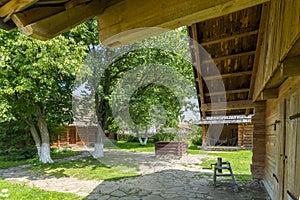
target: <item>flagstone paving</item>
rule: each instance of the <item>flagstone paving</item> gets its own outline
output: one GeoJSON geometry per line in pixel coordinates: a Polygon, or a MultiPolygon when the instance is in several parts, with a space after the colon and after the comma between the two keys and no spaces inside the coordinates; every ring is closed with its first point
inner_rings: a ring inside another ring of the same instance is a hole
{"type": "MultiPolygon", "coordinates": [[[[218,181],[217,188],[212,185],[212,178],[209,170],[203,170],[199,164],[206,155],[187,155],[180,158],[167,156],[161,157],[157,157],[152,153],[140,153],[117,151],[107,151],[105,157],[99,161],[108,164],[115,164],[127,162],[135,163],[139,168],[140,176],[122,179],[115,181],[104,181],[82,180],[72,177],[64,177],[58,178],[51,176],[42,176],[26,169],[28,165],[3,169],[0,170],[0,177],[15,182],[24,182],[31,186],[37,187],[48,190],[63,192],[69,192],[92,199],[107,200],[105,199],[114,200],[160,200],[164,199],[169,200],[183,200],[210,199],[235,200],[268,199],[262,184],[256,181],[238,182],[239,189],[237,192],[230,180],[224,180],[218,181]]],[[[77,159],[83,156],[89,156],[89,153],[86,152],[78,156],[72,157],[67,159],[77,159]]],[[[58,161],[64,161],[65,159],[61,159],[58,161]]]]}

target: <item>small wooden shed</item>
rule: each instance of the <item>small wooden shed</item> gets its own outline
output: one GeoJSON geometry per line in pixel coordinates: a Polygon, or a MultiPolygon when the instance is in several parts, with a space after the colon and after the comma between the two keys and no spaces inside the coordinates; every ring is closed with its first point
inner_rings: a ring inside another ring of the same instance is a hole
{"type": "Polygon", "coordinates": [[[238,147],[241,149],[252,149],[253,145],[253,125],[251,122],[251,117],[241,116],[224,116],[222,117],[209,117],[205,119],[200,120],[199,124],[202,128],[202,136],[203,146],[202,144],[203,149],[207,149],[212,150],[212,147],[222,146],[223,147],[238,147]]]}
{"type": "MultiPolygon", "coordinates": [[[[93,125],[88,126],[84,126],[68,125],[65,130],[61,132],[58,136],[57,140],[52,143],[53,146],[57,146],[78,145],[90,145],[94,144],[95,140],[95,134],[97,131],[97,126],[93,125]]],[[[109,139],[117,140],[117,135],[115,134],[108,134],[105,136],[109,139]]]]}

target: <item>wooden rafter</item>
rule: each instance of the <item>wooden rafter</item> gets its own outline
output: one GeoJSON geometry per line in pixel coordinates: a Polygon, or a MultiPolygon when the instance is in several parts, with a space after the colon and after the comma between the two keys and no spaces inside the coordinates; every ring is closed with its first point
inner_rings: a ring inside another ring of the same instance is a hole
{"type": "Polygon", "coordinates": [[[46,18],[33,23],[26,26],[20,29],[21,32],[26,35],[42,40],[46,40],[52,38],[65,31],[66,31],[79,24],[90,19],[96,15],[104,11],[105,6],[104,1],[98,0],[94,0],[86,4],[81,4],[72,8],[46,18]]]}
{"type": "Polygon", "coordinates": [[[205,46],[214,44],[228,41],[233,39],[240,38],[244,37],[258,34],[258,30],[254,30],[254,31],[247,32],[238,34],[232,35],[222,38],[217,39],[213,39],[209,41],[201,42],[199,43],[203,46],[205,46]]]}
{"type": "Polygon", "coordinates": [[[243,89],[227,90],[226,91],[214,92],[205,93],[204,95],[208,97],[211,96],[217,96],[226,94],[230,94],[241,93],[249,92],[249,89],[247,88],[243,88],[243,89]]]}
{"type": "Polygon", "coordinates": [[[4,18],[4,20],[2,21],[6,22],[10,20],[12,14],[16,12],[18,12],[32,5],[38,1],[39,0],[11,0],[9,1],[1,7],[0,8],[0,17],[4,18]]]}
{"type": "MultiPolygon", "coordinates": [[[[204,96],[203,87],[204,87],[202,79],[201,67],[200,56],[200,52],[199,48],[198,39],[197,24],[193,24],[190,28],[191,29],[190,33],[193,40],[192,39],[193,46],[193,50],[195,62],[195,66],[194,66],[196,70],[197,76],[199,93],[200,101],[200,106],[205,103],[204,96]]],[[[203,110],[201,113],[202,114],[202,118],[206,118],[206,114],[203,110]]]]}
{"type": "Polygon", "coordinates": [[[219,79],[222,77],[222,78],[226,78],[237,77],[251,75],[252,73],[252,71],[242,71],[244,72],[239,72],[229,73],[217,75],[205,76],[203,78],[205,81],[219,79]]]}
{"type": "Polygon", "coordinates": [[[14,23],[20,28],[21,28],[33,23],[51,16],[56,14],[65,10],[65,7],[63,6],[56,6],[54,7],[38,7],[30,9],[26,11],[14,14],[11,17],[14,23]]]}
{"type": "Polygon", "coordinates": [[[217,57],[218,58],[213,58],[213,59],[215,62],[224,60],[229,59],[234,59],[242,57],[254,55],[255,53],[255,51],[248,51],[250,52],[245,52],[234,54],[229,55],[225,56],[217,57]]]}
{"type": "Polygon", "coordinates": [[[230,110],[236,110],[248,108],[254,108],[254,103],[250,100],[241,100],[237,101],[221,102],[213,104],[212,103],[202,104],[201,106],[201,110],[206,111],[213,111],[230,110]]]}
{"type": "Polygon", "coordinates": [[[104,13],[98,16],[99,28],[99,33],[100,39],[104,45],[111,47],[115,47],[134,42],[138,39],[143,39],[158,33],[150,29],[137,29],[134,31],[129,31],[136,28],[149,27],[162,27],[161,32],[182,26],[219,17],[247,8],[261,4],[270,0],[220,0],[216,1],[208,0],[184,0],[186,1],[178,0],[170,0],[166,1],[154,0],[155,1],[143,0],[136,1],[128,0],[121,0],[118,4],[108,7],[104,13]]]}
{"type": "MultiPolygon", "coordinates": [[[[264,3],[262,7],[262,12],[260,21],[259,30],[256,47],[256,51],[254,61],[253,70],[250,83],[250,88],[249,92],[248,97],[249,100],[253,99],[254,88],[256,79],[256,75],[258,70],[259,60],[261,49],[262,44],[263,42],[263,38],[265,34],[265,29],[267,21],[268,15],[269,15],[270,3],[264,3]]],[[[245,116],[249,115],[250,111],[249,109],[246,109],[245,116]]]]}

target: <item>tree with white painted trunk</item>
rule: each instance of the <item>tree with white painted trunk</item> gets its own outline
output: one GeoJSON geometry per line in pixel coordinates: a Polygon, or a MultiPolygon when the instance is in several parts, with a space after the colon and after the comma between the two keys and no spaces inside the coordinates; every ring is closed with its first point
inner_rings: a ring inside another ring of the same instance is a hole
{"type": "Polygon", "coordinates": [[[50,145],[49,126],[52,127],[56,124],[60,124],[72,121],[71,106],[71,97],[75,76],[76,69],[82,64],[82,59],[85,55],[84,46],[80,44],[76,44],[74,40],[66,37],[60,36],[46,42],[39,41],[23,36],[16,31],[9,32],[0,31],[0,37],[2,38],[0,42],[0,59],[0,99],[6,109],[0,110],[1,121],[14,121],[21,120],[25,122],[28,126],[35,143],[40,161],[44,163],[52,163],[50,152],[50,145]]]}

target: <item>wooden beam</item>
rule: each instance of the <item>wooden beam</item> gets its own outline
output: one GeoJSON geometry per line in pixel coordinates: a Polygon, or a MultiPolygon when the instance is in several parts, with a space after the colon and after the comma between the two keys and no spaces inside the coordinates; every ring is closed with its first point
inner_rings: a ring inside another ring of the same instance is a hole
{"type": "Polygon", "coordinates": [[[249,92],[249,89],[248,88],[244,88],[242,89],[229,90],[217,92],[214,92],[206,93],[203,95],[208,96],[217,96],[227,94],[242,93],[249,92]]]}
{"type": "Polygon", "coordinates": [[[283,77],[299,76],[300,74],[300,56],[296,56],[298,57],[293,57],[285,59],[283,63],[282,72],[281,71],[283,77]]]}
{"type": "Polygon", "coordinates": [[[299,33],[298,39],[293,46],[287,56],[288,58],[291,57],[295,57],[300,55],[300,35],[299,33]]]}
{"type": "Polygon", "coordinates": [[[245,52],[234,54],[229,55],[215,58],[212,58],[215,62],[229,59],[235,59],[241,57],[255,55],[255,52],[257,51],[248,51],[250,52],[245,52]]]}
{"type": "Polygon", "coordinates": [[[105,1],[94,0],[87,4],[82,4],[70,9],[64,11],[33,23],[22,28],[19,30],[24,34],[28,36],[42,40],[46,40],[54,37],[65,31],[66,31],[79,24],[90,19],[103,11],[106,6],[102,3],[105,1]]]}
{"type": "MultiPolygon", "coordinates": [[[[270,3],[266,3],[262,5],[262,10],[259,27],[259,31],[256,46],[256,52],[255,54],[253,67],[251,79],[250,84],[250,88],[248,96],[248,100],[253,99],[254,88],[255,86],[256,76],[258,69],[259,61],[260,59],[261,47],[263,43],[263,39],[265,34],[266,25],[269,14],[270,7],[270,3]]],[[[245,113],[246,116],[249,115],[250,111],[250,109],[247,109],[245,113]]]]}
{"type": "Polygon", "coordinates": [[[206,111],[212,111],[229,110],[237,110],[241,109],[254,108],[254,103],[250,100],[241,100],[237,101],[222,102],[218,103],[209,103],[201,105],[201,110],[206,111]]]}
{"type": "MultiPolygon", "coordinates": [[[[194,56],[195,62],[196,62],[194,68],[196,69],[195,73],[197,74],[198,85],[200,101],[201,101],[200,108],[201,106],[201,105],[205,103],[204,94],[203,88],[204,88],[203,82],[202,79],[201,67],[200,52],[198,41],[198,35],[197,28],[197,24],[193,24],[190,28],[190,36],[191,36],[193,40],[190,42],[194,43],[192,44],[193,48],[192,47],[191,51],[194,56]]],[[[202,117],[202,118],[206,118],[206,114],[204,110],[202,113],[201,111],[202,117]]]]}
{"type": "Polygon", "coordinates": [[[92,0],[71,0],[73,1],[69,1],[66,3],[64,5],[66,9],[70,9],[77,6],[81,4],[87,3],[92,0]]]}
{"type": "Polygon", "coordinates": [[[250,7],[258,5],[270,0],[220,0],[216,1],[208,0],[184,0],[186,1],[178,0],[170,0],[166,1],[156,0],[142,0],[136,1],[128,0],[124,0],[116,4],[106,8],[105,12],[97,17],[99,26],[99,37],[102,43],[103,44],[109,47],[115,47],[134,42],[140,39],[146,38],[155,34],[164,32],[169,29],[173,29],[182,26],[199,22],[218,17],[250,7]],[[164,28],[156,32],[151,29],[146,29],[143,27],[157,27],[164,28]]]}
{"type": "Polygon", "coordinates": [[[280,66],[271,78],[267,83],[265,88],[269,89],[270,88],[276,88],[280,86],[288,77],[299,76],[300,76],[300,56],[296,56],[298,57],[289,57],[284,60],[283,63],[280,64],[280,66]]]}
{"type": "Polygon", "coordinates": [[[271,99],[278,98],[278,92],[279,94],[278,89],[279,88],[274,88],[272,89],[266,89],[262,91],[260,100],[266,100],[271,99]]]}
{"type": "Polygon", "coordinates": [[[212,39],[208,41],[201,42],[199,43],[203,46],[206,46],[219,43],[228,41],[233,39],[245,37],[258,34],[258,30],[253,30],[255,31],[246,32],[238,34],[231,35],[223,38],[213,39],[212,39]]]}
{"type": "Polygon", "coordinates": [[[202,78],[206,81],[212,80],[219,79],[222,77],[223,79],[226,78],[236,77],[250,75],[252,74],[252,71],[244,71],[242,72],[226,73],[227,74],[216,75],[206,76],[202,78]]]}
{"type": "Polygon", "coordinates": [[[54,7],[38,7],[27,10],[26,11],[17,13],[12,15],[11,17],[14,23],[20,28],[24,27],[28,25],[38,21],[56,14],[61,12],[65,10],[65,7],[63,6],[56,6],[54,7]]]}
{"type": "Polygon", "coordinates": [[[57,5],[58,4],[62,4],[67,2],[70,0],[40,0],[35,4],[40,5],[49,5],[53,4],[57,5]]]}
{"type": "Polygon", "coordinates": [[[5,17],[3,21],[6,22],[10,20],[12,14],[16,12],[18,12],[32,5],[38,1],[39,0],[21,0],[23,1],[17,0],[10,0],[10,1],[3,5],[0,9],[0,17],[5,17]]]}

